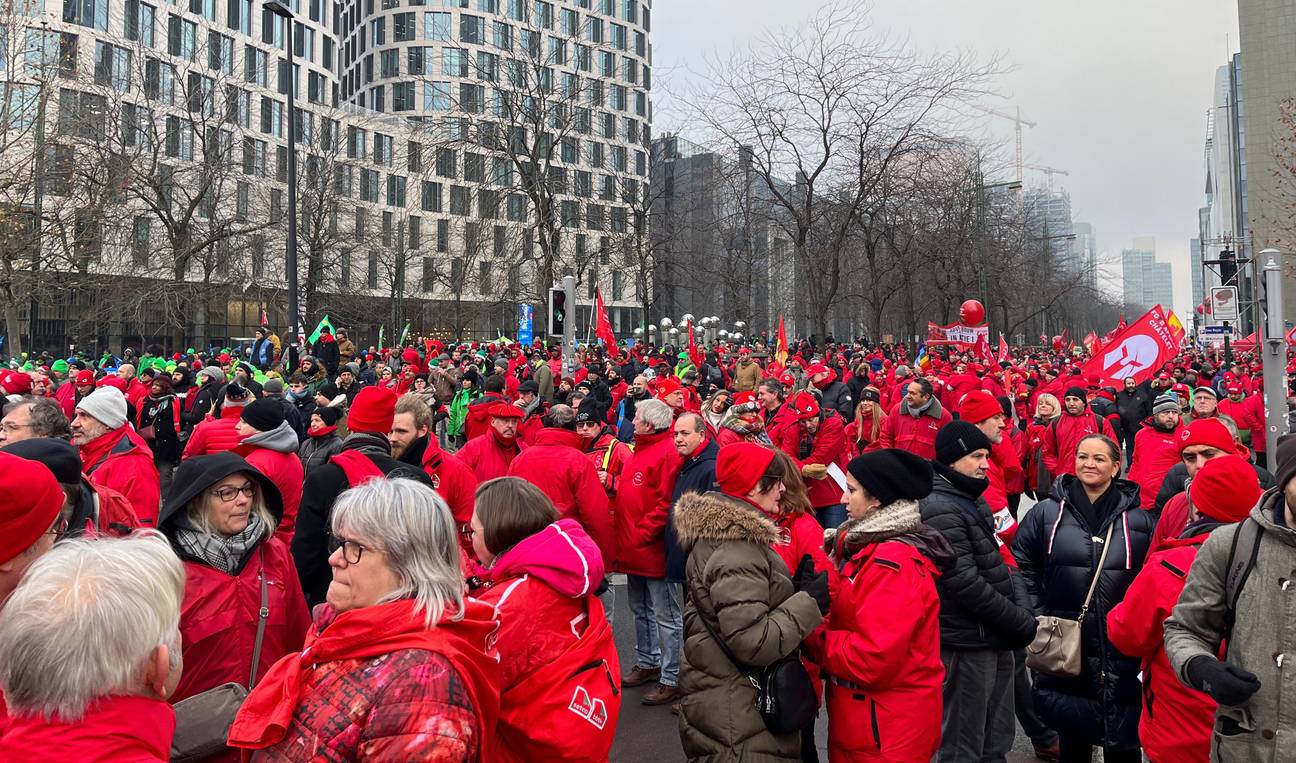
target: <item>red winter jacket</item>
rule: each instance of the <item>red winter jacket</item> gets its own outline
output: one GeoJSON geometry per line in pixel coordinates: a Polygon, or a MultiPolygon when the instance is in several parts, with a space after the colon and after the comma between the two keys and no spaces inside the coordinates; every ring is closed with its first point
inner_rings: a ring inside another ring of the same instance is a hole
{"type": "MultiPolygon", "coordinates": [[[[301,501],[305,476],[303,464],[294,451],[284,452],[265,447],[245,443],[235,449],[248,463],[256,468],[270,480],[279,490],[283,503],[283,514],[275,534],[286,546],[291,543],[299,505],[301,501]]],[[[297,438],[292,432],[291,427],[284,424],[289,436],[295,444],[297,438]]]]}
{"type": "Polygon", "coordinates": [[[151,450],[131,427],[125,426],[120,429],[111,431],[80,447],[84,473],[92,484],[109,488],[123,495],[130,503],[140,523],[150,527],[156,524],[161,503],[160,479],[151,450]]]}
{"type": "Polygon", "coordinates": [[[1064,411],[1053,423],[1044,428],[1041,438],[1042,446],[1042,460],[1053,480],[1064,474],[1075,475],[1075,456],[1080,442],[1085,436],[1096,433],[1104,435],[1114,440],[1115,436],[1110,423],[1086,407],[1080,415],[1074,416],[1064,411]]]}
{"type": "Polygon", "coordinates": [[[543,417],[548,411],[548,405],[541,400],[535,409],[519,423],[517,431],[517,438],[529,446],[533,443],[537,434],[544,428],[543,417]]]}
{"type": "Polygon", "coordinates": [[[983,495],[992,513],[998,512],[1008,505],[1008,485],[1021,479],[1022,469],[1016,448],[1006,428],[999,443],[992,445],[987,473],[989,484],[983,495]]]}
{"type": "Polygon", "coordinates": [[[1154,505],[1157,494],[1166,475],[1181,459],[1179,441],[1183,426],[1178,424],[1172,432],[1163,432],[1153,426],[1151,419],[1144,421],[1141,429],[1136,433],[1132,464],[1127,479],[1138,484],[1140,489],[1140,508],[1147,509],[1154,505]]]}
{"type": "Polygon", "coordinates": [[[805,644],[824,671],[829,724],[829,758],[834,763],[881,761],[888,763],[927,763],[939,747],[941,736],[943,665],[940,659],[939,600],[934,583],[938,573],[934,565],[916,549],[898,540],[866,545],[843,564],[837,588],[834,592],[826,631],[813,634],[805,644]]]}
{"type": "MultiPolygon", "coordinates": [[[[833,411],[825,411],[815,434],[808,434],[799,424],[785,427],[781,431],[777,446],[794,459],[800,468],[810,464],[836,465],[844,471],[849,456],[846,432],[842,418],[833,411]],[[809,449],[802,447],[808,439],[809,449]]],[[[830,475],[815,479],[805,478],[808,496],[813,507],[818,508],[842,503],[843,489],[830,475]]]]}
{"type": "Polygon", "coordinates": [[[1170,498],[1163,507],[1149,544],[1149,556],[1153,553],[1169,546],[1170,542],[1178,539],[1188,523],[1189,505],[1186,491],[1181,491],[1170,498]]]}
{"type": "Polygon", "coordinates": [[[260,574],[265,570],[269,610],[257,674],[259,679],[280,658],[301,648],[310,618],[288,546],[275,535],[247,555],[243,568],[234,576],[183,555],[186,577],[180,624],[184,670],[179,684],[170,699],[172,703],[227,682],[247,683],[250,674],[261,596],[260,574]]]}
{"type": "Polygon", "coordinates": [[[929,408],[916,417],[906,411],[906,402],[902,399],[889,413],[884,423],[879,440],[881,448],[900,448],[926,459],[933,459],[935,455],[935,437],[940,428],[952,420],[952,416],[941,404],[939,400],[933,398],[929,408]]]}
{"type": "MultiPolygon", "coordinates": [[[[97,522],[88,517],[84,530],[87,535],[97,535],[107,537],[125,537],[142,526],[130,502],[119,492],[107,487],[90,483],[91,499],[94,503],[94,511],[97,516],[97,522]]],[[[88,481],[83,481],[84,488],[88,481]]]]}
{"type": "Polygon", "coordinates": [[[461,462],[473,471],[478,481],[482,482],[499,477],[507,476],[511,462],[527,445],[516,438],[510,443],[504,443],[493,428],[488,428],[486,436],[471,439],[455,453],[461,462]]]}
{"type": "Polygon", "coordinates": [[[1022,453],[1025,446],[1026,436],[1025,432],[1015,426],[1010,424],[1004,433],[1005,439],[1010,441],[1012,448],[1012,455],[1015,460],[1016,468],[1015,472],[1010,469],[1005,469],[1006,481],[1005,488],[1008,495],[1015,495],[1023,493],[1025,486],[1025,476],[1022,453]]]}
{"type": "Polygon", "coordinates": [[[617,571],[662,580],[666,575],[664,535],[673,495],[674,485],[682,460],[673,445],[673,432],[668,429],[661,432],[635,436],[634,452],[623,470],[621,483],[616,496],[614,513],[616,562],[612,568],[617,571]]]}
{"type": "Polygon", "coordinates": [[[464,425],[464,434],[468,440],[475,439],[491,430],[490,422],[492,417],[489,411],[496,403],[508,402],[505,398],[495,393],[487,393],[468,404],[464,425]]]}
{"type": "MultiPolygon", "coordinates": [[[[441,449],[435,435],[430,435],[423,455],[422,468],[432,479],[432,486],[447,503],[460,530],[470,523],[474,507],[475,492],[479,482],[473,471],[457,455],[448,453],[441,449]]],[[[472,552],[471,540],[460,533],[460,543],[471,556],[472,552]]]]}
{"type": "Polygon", "coordinates": [[[114,695],[96,700],[81,719],[67,723],[56,717],[47,721],[39,714],[10,716],[0,741],[5,761],[93,761],[97,763],[165,763],[169,758],[176,716],[167,702],[139,696],[114,695]]]}
{"type": "Polygon", "coordinates": [[[592,440],[584,441],[585,448],[584,453],[594,466],[597,472],[604,473],[603,486],[609,497],[615,496],[624,466],[630,459],[632,452],[629,446],[619,441],[608,427],[604,427],[601,434],[592,440]]]}
{"type": "Polygon", "coordinates": [[[562,519],[517,544],[497,559],[489,572],[489,587],[476,594],[479,600],[494,607],[500,625],[495,637],[500,657],[501,701],[496,761],[551,761],[607,762],[620,710],[619,664],[614,639],[595,592],[604,577],[604,563],[596,544],[573,519],[562,519]],[[572,679],[598,702],[599,711],[587,715],[573,711],[576,690],[562,684],[572,679]]]}
{"type": "Polygon", "coordinates": [[[194,428],[182,454],[182,459],[195,456],[206,455],[232,450],[238,446],[242,440],[242,436],[235,431],[235,427],[240,419],[243,408],[239,406],[226,406],[221,409],[218,418],[210,415],[194,428]]]}
{"type": "Polygon", "coordinates": [[[544,428],[538,433],[534,444],[516,457],[509,466],[508,475],[527,480],[541,489],[552,501],[562,517],[576,520],[594,540],[605,558],[613,558],[613,533],[607,495],[592,463],[582,452],[583,440],[575,431],[556,428],[544,428]]]}
{"type": "Polygon", "coordinates": [[[1205,761],[1210,759],[1210,746],[1217,704],[1206,694],[1181,684],[1165,653],[1163,623],[1170,615],[1184,587],[1187,574],[1201,545],[1209,535],[1205,533],[1190,538],[1170,540],[1161,550],[1151,553],[1119,604],[1108,613],[1107,633],[1111,643],[1124,654],[1142,659],[1142,708],[1138,738],[1151,761],[1205,761]]]}
{"type": "Polygon", "coordinates": [[[1266,451],[1265,430],[1265,415],[1261,395],[1247,395],[1239,402],[1235,403],[1226,397],[1218,401],[1218,413],[1231,417],[1237,425],[1244,444],[1248,444],[1258,454],[1266,451]]]}

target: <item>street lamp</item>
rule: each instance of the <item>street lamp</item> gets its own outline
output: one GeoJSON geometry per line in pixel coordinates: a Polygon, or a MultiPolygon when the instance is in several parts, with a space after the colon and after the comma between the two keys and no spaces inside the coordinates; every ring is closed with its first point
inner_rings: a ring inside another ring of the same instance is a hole
{"type": "Polygon", "coordinates": [[[288,59],[287,74],[288,151],[287,155],[288,221],[285,262],[288,297],[289,335],[291,341],[296,342],[300,332],[298,324],[299,318],[296,228],[297,224],[297,197],[295,109],[295,79],[294,16],[289,8],[277,0],[269,0],[264,3],[264,8],[284,20],[288,59]]]}

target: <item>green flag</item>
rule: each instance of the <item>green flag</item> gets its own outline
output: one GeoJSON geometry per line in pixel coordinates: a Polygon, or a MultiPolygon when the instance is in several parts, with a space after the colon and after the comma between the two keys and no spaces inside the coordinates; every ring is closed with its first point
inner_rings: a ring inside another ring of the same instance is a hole
{"type": "Polygon", "coordinates": [[[410,330],[410,324],[411,323],[407,322],[404,327],[401,333],[397,346],[403,346],[409,334],[410,330]]]}
{"type": "Polygon", "coordinates": [[[381,325],[378,336],[378,341],[377,345],[380,350],[384,347],[383,341],[385,330],[385,325],[381,325]]]}
{"type": "Polygon", "coordinates": [[[319,337],[326,327],[330,333],[335,333],[334,328],[330,321],[329,316],[325,314],[310,336],[307,341],[308,344],[313,344],[318,341],[319,337]]]}

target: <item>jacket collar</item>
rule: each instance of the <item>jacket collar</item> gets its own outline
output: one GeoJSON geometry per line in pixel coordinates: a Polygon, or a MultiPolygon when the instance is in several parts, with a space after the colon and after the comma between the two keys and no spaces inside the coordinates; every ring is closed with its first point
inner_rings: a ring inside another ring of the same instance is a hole
{"type": "Polygon", "coordinates": [[[769,545],[778,537],[778,529],[773,521],[755,506],[738,498],[717,492],[701,494],[690,492],[684,494],[677,502],[675,508],[675,527],[680,547],[687,552],[698,540],[723,541],[745,541],[769,545]]]}

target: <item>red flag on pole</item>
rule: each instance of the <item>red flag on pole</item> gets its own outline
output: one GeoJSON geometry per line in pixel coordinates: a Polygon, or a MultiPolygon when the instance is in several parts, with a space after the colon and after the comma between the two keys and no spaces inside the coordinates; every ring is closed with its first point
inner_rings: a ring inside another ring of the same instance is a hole
{"type": "Polygon", "coordinates": [[[998,361],[1003,362],[1009,360],[1009,349],[1003,334],[1001,333],[999,338],[998,361]]]}
{"type": "Polygon", "coordinates": [[[785,326],[784,317],[780,314],[777,332],[775,357],[780,366],[785,366],[789,354],[789,350],[785,326]]]}
{"type": "Polygon", "coordinates": [[[1150,377],[1175,355],[1177,348],[1173,331],[1159,305],[1125,328],[1116,332],[1110,342],[1104,343],[1101,353],[1097,354],[1082,367],[1082,375],[1087,378],[1098,376],[1103,383],[1120,383],[1126,378],[1134,378],[1138,383],[1150,377]]]}
{"type": "Polygon", "coordinates": [[[688,336],[689,342],[688,353],[689,357],[695,368],[700,368],[703,358],[702,354],[699,349],[696,342],[694,332],[693,321],[688,321],[688,336]]]}
{"type": "Polygon", "coordinates": [[[619,354],[619,349],[614,332],[607,316],[600,288],[596,293],[596,323],[595,332],[597,337],[605,343],[610,357],[615,359],[619,354]]]}
{"type": "Polygon", "coordinates": [[[975,347],[977,355],[990,364],[993,365],[997,363],[996,359],[990,348],[987,340],[984,335],[978,335],[975,347]]]}
{"type": "Polygon", "coordinates": [[[1095,332],[1090,331],[1081,342],[1090,355],[1096,355],[1100,347],[1100,341],[1095,332]]]}

